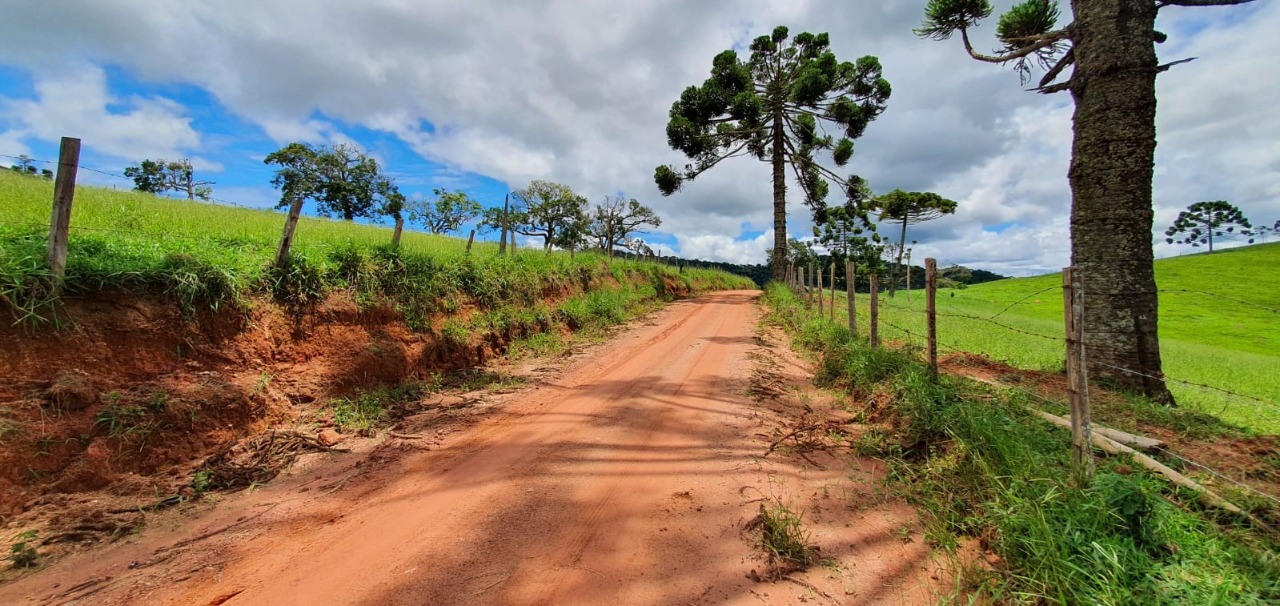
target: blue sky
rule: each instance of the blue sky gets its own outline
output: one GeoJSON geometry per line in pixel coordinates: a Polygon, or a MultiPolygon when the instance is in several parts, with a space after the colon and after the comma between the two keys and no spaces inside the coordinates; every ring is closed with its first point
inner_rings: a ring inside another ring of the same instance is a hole
{"type": "MultiPolygon", "coordinates": [[[[1054,270],[1068,263],[1066,166],[1070,148],[1070,98],[1024,93],[1011,69],[969,61],[956,41],[931,42],[913,36],[924,2],[784,2],[591,4],[372,0],[364,3],[235,0],[144,5],[130,0],[48,0],[7,12],[0,29],[0,155],[53,159],[60,135],[83,138],[82,165],[115,175],[144,158],[191,158],[201,178],[215,181],[214,198],[249,206],[272,207],[278,198],[261,158],[291,141],[358,144],[379,160],[408,195],[430,196],[434,187],[461,189],[485,205],[500,204],[507,191],[539,178],[566,183],[595,202],[607,194],[634,197],[658,210],[665,225],[645,238],[655,247],[698,258],[761,263],[772,240],[768,168],[747,158],[723,164],[667,199],[651,183],[655,165],[687,161],[665,145],[666,110],[685,86],[703,81],[713,55],[785,23],[795,31],[828,31],[841,58],[877,54],[895,91],[887,110],[858,142],[852,166],[878,193],[896,188],[935,191],[960,202],[958,214],[911,229],[918,254],[1017,276],[1054,270]]],[[[1271,100],[1280,95],[1273,59],[1280,54],[1280,3],[1260,2],[1242,7],[1164,9],[1158,27],[1171,36],[1159,49],[1162,60],[1200,57],[1161,75],[1155,196],[1157,233],[1186,205],[1204,199],[1230,199],[1259,224],[1280,219],[1280,130],[1271,100]]],[[[789,233],[804,238],[812,227],[798,199],[789,204],[789,233]]],[[[122,178],[84,171],[82,181],[128,188],[122,178]]],[[[974,34],[979,48],[995,45],[986,23],[974,34]]],[[[1158,255],[1181,253],[1153,233],[1158,255]]]]}

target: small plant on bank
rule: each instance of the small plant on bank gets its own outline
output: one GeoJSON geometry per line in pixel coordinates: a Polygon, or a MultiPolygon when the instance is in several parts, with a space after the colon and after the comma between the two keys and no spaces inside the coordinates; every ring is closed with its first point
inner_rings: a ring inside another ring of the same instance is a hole
{"type": "Polygon", "coordinates": [[[26,531],[16,536],[15,541],[11,546],[10,557],[14,568],[32,568],[38,564],[39,558],[36,548],[30,544],[35,540],[37,535],[36,531],[26,531]]]}

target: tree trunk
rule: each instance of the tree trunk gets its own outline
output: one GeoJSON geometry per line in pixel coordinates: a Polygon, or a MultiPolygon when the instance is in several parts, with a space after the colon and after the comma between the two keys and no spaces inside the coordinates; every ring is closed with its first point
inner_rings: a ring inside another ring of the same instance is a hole
{"type": "Polygon", "coordinates": [[[903,256],[905,249],[905,240],[908,222],[905,216],[902,221],[902,227],[900,235],[896,265],[891,270],[889,284],[889,298],[893,299],[896,292],[896,280],[898,273],[902,270],[903,256]]]}
{"type": "Polygon", "coordinates": [[[772,165],[773,173],[773,202],[775,241],[771,263],[773,280],[784,280],[787,248],[786,209],[786,184],[785,169],[783,116],[780,110],[774,113],[773,122],[772,165]]]}
{"type": "Polygon", "coordinates": [[[1155,141],[1155,79],[1158,66],[1153,39],[1157,3],[1122,0],[1073,0],[1075,69],[1071,89],[1075,103],[1073,149],[1069,177],[1073,198],[1071,217],[1072,263],[1081,273],[1085,304],[1083,336],[1089,377],[1102,382],[1138,391],[1158,401],[1172,403],[1172,397],[1163,381],[1157,331],[1157,299],[1153,268],[1152,233],[1152,187],[1155,141]]]}

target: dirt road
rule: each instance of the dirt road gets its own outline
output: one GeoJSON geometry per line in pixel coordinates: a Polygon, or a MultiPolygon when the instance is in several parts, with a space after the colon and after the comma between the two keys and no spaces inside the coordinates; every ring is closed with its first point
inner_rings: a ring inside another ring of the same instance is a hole
{"type": "Polygon", "coordinates": [[[759,315],[754,292],[727,292],[675,304],[573,364],[557,377],[512,394],[500,411],[429,449],[406,439],[401,455],[346,466],[366,473],[350,483],[332,482],[336,471],[319,464],[253,493],[230,497],[205,516],[153,527],[131,542],[72,557],[0,589],[0,603],[293,604],[474,604],[925,603],[936,585],[910,509],[873,495],[874,466],[864,461],[822,466],[760,458],[776,413],[749,397],[759,315]],[[765,498],[799,499],[826,563],[788,581],[761,583],[747,577],[765,564],[743,527],[765,498]]]}

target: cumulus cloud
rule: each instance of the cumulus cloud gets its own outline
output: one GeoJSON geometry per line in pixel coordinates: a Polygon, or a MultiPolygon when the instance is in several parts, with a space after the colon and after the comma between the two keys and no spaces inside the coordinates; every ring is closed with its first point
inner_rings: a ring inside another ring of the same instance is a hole
{"type": "Polygon", "coordinates": [[[72,133],[83,139],[92,141],[95,148],[113,156],[132,159],[152,157],[182,157],[186,151],[200,148],[200,136],[192,127],[183,107],[174,101],[161,97],[132,96],[118,99],[109,94],[104,70],[95,66],[78,66],[37,79],[35,86],[36,99],[0,99],[0,119],[12,125],[10,138],[21,139],[31,137],[51,141],[72,133]]]}
{"type": "MultiPolygon", "coordinates": [[[[785,23],[795,31],[829,31],[838,57],[879,56],[895,92],[885,113],[858,143],[851,169],[869,179],[874,189],[932,190],[962,202],[958,215],[920,228],[920,238],[976,265],[1026,273],[1055,270],[1066,262],[1065,218],[1070,208],[1065,166],[1070,152],[1070,98],[1024,93],[1010,69],[970,61],[957,42],[921,41],[910,32],[922,17],[920,3],[750,0],[731,3],[656,1],[623,3],[531,2],[244,0],[176,3],[112,0],[84,3],[50,0],[29,5],[0,22],[0,62],[47,75],[39,86],[64,86],[84,94],[73,100],[11,100],[6,106],[8,128],[0,137],[12,150],[31,138],[49,139],[81,126],[128,158],[159,153],[199,152],[203,143],[181,107],[156,95],[110,100],[101,68],[83,68],[86,62],[120,68],[145,84],[181,83],[205,90],[228,112],[258,127],[271,141],[341,142],[351,126],[393,134],[425,159],[444,165],[443,175],[478,173],[519,188],[535,177],[568,183],[593,200],[621,192],[655,207],[685,256],[760,262],[772,238],[743,236],[772,227],[768,167],[749,159],[723,164],[669,198],[660,198],[651,180],[655,165],[687,161],[665,145],[666,112],[684,87],[705,80],[713,56],[785,23]]],[[[1276,2],[1252,7],[1164,10],[1160,27],[1172,35],[1161,57],[1201,56],[1161,76],[1156,190],[1157,224],[1197,199],[1229,199],[1256,215],[1280,215],[1280,133],[1269,101],[1280,94],[1280,79],[1266,78],[1280,41],[1269,33],[1280,24],[1276,2]]],[[[790,235],[808,235],[806,210],[793,201],[789,207],[790,235]]],[[[980,46],[990,44],[994,18],[974,32],[980,46]]]]}

